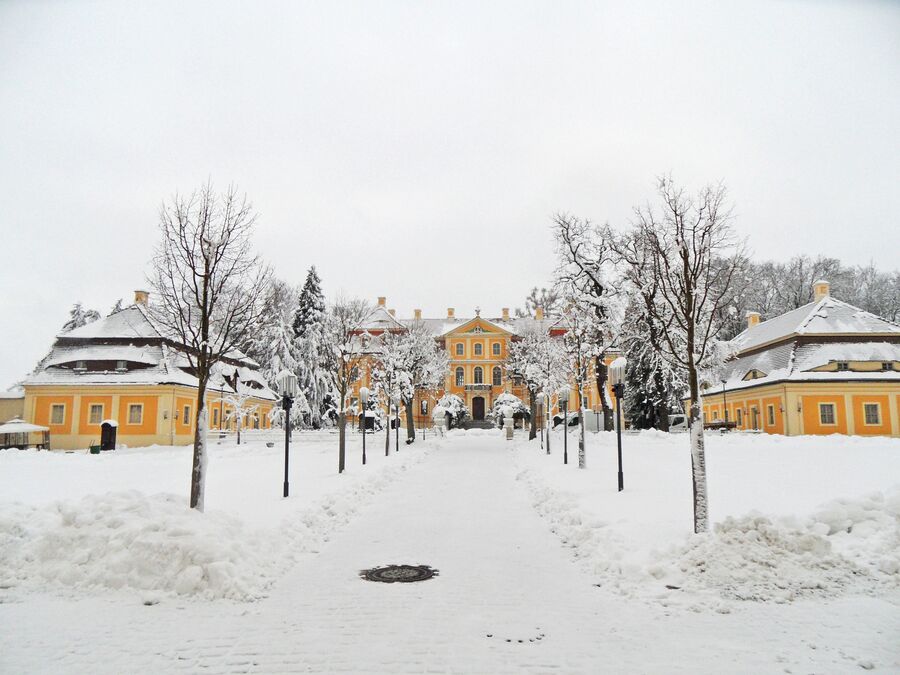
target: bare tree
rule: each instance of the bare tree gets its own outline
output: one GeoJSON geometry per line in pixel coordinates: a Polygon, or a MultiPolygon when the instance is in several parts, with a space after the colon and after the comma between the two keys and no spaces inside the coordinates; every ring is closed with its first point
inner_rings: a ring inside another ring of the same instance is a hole
{"type": "Polygon", "coordinates": [[[668,177],[660,179],[658,190],[662,204],[658,211],[649,206],[636,209],[636,225],[649,248],[654,279],[658,287],[658,300],[650,310],[660,331],[663,352],[672,363],[686,372],[690,397],[689,417],[694,501],[694,531],[700,533],[708,530],[708,506],[700,383],[700,370],[712,366],[721,356],[717,335],[722,320],[720,309],[726,298],[736,271],[743,266],[743,246],[736,241],[731,225],[731,210],[726,203],[726,188],[722,185],[708,186],[691,198],[668,177]]]}
{"type": "Polygon", "coordinates": [[[515,309],[516,316],[520,318],[534,316],[538,308],[543,309],[544,313],[548,315],[555,315],[561,308],[561,298],[557,288],[533,287],[526,298],[524,309],[520,308],[515,309]]]}
{"type": "Polygon", "coordinates": [[[529,435],[529,441],[537,437],[537,416],[535,412],[537,397],[556,395],[560,390],[568,385],[566,377],[569,371],[569,363],[562,346],[562,341],[550,336],[549,331],[537,326],[526,329],[521,338],[510,343],[505,365],[508,376],[521,378],[529,391],[529,405],[531,412],[531,421],[529,435]]]}
{"type": "Polygon", "coordinates": [[[209,184],[187,197],[176,194],[169,203],[164,203],[160,212],[161,241],[156,248],[149,280],[158,298],[151,308],[152,316],[179,349],[183,351],[197,380],[196,418],[191,481],[190,507],[203,511],[204,505],[205,471],[207,462],[206,439],[208,415],[205,403],[207,386],[214,367],[245,341],[250,328],[256,324],[262,310],[261,299],[270,284],[271,272],[252,251],[252,235],[255,216],[251,204],[232,187],[220,195],[209,184]]]}
{"type": "Polygon", "coordinates": [[[360,367],[368,346],[370,336],[364,329],[365,322],[372,312],[371,306],[363,300],[339,297],[329,308],[325,318],[323,366],[331,378],[335,400],[338,408],[339,442],[339,474],[344,471],[346,463],[346,425],[347,399],[352,386],[360,377],[360,367]]]}
{"type": "Polygon", "coordinates": [[[575,303],[581,308],[580,325],[587,331],[585,335],[594,345],[593,364],[597,387],[603,413],[605,430],[613,430],[612,407],[607,394],[606,386],[608,371],[605,361],[606,352],[612,344],[620,320],[621,300],[617,298],[611,278],[615,265],[615,254],[612,246],[613,236],[608,227],[598,227],[589,221],[559,213],[554,219],[559,264],[556,274],[557,283],[568,304],[575,303]]]}

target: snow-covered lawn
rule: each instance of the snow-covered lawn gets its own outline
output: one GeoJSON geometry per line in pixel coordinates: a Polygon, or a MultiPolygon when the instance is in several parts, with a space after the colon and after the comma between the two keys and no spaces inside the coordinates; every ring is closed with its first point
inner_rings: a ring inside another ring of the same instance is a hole
{"type": "Polygon", "coordinates": [[[313,550],[412,462],[421,461],[431,444],[418,441],[413,453],[401,442],[401,452],[395,453],[392,433],[390,457],[384,457],[384,433],[367,436],[367,466],[361,466],[361,435],[348,433],[347,471],[337,475],[337,434],[333,432],[295,433],[290,454],[290,498],[282,498],[284,456],[282,436],[248,433],[240,447],[231,439],[219,442],[211,435],[205,515],[187,509],[192,451],[190,447],[154,446],[91,455],[82,450],[74,453],[3,450],[0,460],[0,587],[97,588],[138,590],[147,602],[157,602],[161,593],[242,599],[256,598],[302,552],[313,550]]]}
{"type": "Polygon", "coordinates": [[[708,478],[712,534],[692,537],[692,500],[688,436],[650,432],[623,434],[624,492],[617,492],[616,436],[612,433],[587,434],[587,469],[577,467],[577,433],[569,431],[569,465],[563,465],[563,433],[558,429],[551,436],[551,456],[540,450],[537,442],[517,441],[518,478],[528,486],[535,508],[599,583],[628,595],[656,598],[666,604],[708,605],[727,612],[728,600],[743,599],[782,602],[805,596],[896,593],[900,587],[900,439],[833,436],[792,438],[757,434],[707,434],[708,478]]]}

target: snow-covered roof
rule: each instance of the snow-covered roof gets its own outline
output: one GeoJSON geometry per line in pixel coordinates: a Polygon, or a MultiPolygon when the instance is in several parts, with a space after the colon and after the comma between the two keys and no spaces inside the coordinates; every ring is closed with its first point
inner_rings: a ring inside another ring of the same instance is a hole
{"type": "MultiPolygon", "coordinates": [[[[792,341],[778,344],[768,349],[741,356],[727,362],[722,376],[726,392],[788,381],[860,381],[871,380],[900,382],[900,371],[894,370],[859,371],[855,370],[835,371],[816,371],[815,369],[837,361],[854,362],[900,362],[900,342],[849,342],[799,343],[792,341]],[[751,371],[756,371],[763,376],[744,380],[751,371]]],[[[705,391],[709,395],[714,395],[722,390],[722,383],[714,383],[705,391]]]]}
{"type": "Polygon", "coordinates": [[[477,316],[477,317],[444,318],[440,319],[429,318],[402,320],[405,327],[420,323],[426,327],[435,337],[443,337],[477,318],[481,319],[505,331],[518,336],[523,335],[533,327],[537,327],[547,331],[559,321],[554,317],[550,317],[540,320],[530,317],[517,317],[508,319],[477,316]]]}
{"type": "Polygon", "coordinates": [[[877,316],[830,296],[827,296],[819,300],[763,322],[747,329],[734,338],[733,343],[741,353],[796,336],[884,335],[900,337],[900,325],[877,316]]]}
{"type": "Polygon", "coordinates": [[[133,304],[96,321],[56,336],[65,339],[71,339],[86,340],[104,338],[133,339],[137,338],[152,339],[158,339],[162,337],[145,310],[141,306],[133,304]]]}
{"type": "Polygon", "coordinates": [[[46,367],[79,361],[123,361],[153,365],[159,362],[159,347],[111,344],[97,344],[99,345],[77,346],[61,345],[54,349],[42,364],[46,367]]]}
{"type": "Polygon", "coordinates": [[[396,330],[404,328],[403,324],[393,316],[389,312],[384,306],[378,305],[372,311],[363,324],[363,329],[369,331],[373,331],[396,330]]]}
{"type": "Polygon", "coordinates": [[[41,426],[28,423],[20,418],[14,418],[0,426],[0,434],[8,434],[25,433],[49,431],[48,427],[41,426]]]}

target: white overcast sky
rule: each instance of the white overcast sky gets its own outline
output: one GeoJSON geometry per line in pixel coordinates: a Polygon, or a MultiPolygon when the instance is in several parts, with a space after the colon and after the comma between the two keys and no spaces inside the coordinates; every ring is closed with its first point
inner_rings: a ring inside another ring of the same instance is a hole
{"type": "Polygon", "coordinates": [[[834,255],[849,263],[898,267],[900,195],[900,3],[858,1],[702,2],[324,2],[246,3],[0,2],[0,289],[0,386],[18,380],[42,357],[76,299],[103,312],[143,285],[161,201],[177,190],[189,191],[209,179],[222,187],[233,181],[250,196],[259,214],[258,249],[287,281],[301,283],[310,264],[318,265],[327,294],[382,295],[404,315],[421,306],[428,315],[443,315],[449,305],[467,315],[479,304],[490,315],[521,303],[530,286],[546,284],[553,266],[549,217],[559,209],[613,225],[627,222],[632,206],[653,196],[654,176],[668,171],[689,188],[724,179],[736,206],[737,225],[757,257],[785,259],[799,253],[834,255]]]}

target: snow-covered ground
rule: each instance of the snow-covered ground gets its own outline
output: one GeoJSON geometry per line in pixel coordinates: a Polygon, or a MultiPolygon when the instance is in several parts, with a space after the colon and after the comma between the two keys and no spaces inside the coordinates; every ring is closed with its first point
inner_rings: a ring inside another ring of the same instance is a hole
{"type": "Polygon", "coordinates": [[[415,445],[384,458],[382,434],[370,436],[368,466],[360,466],[359,435],[351,435],[347,473],[338,477],[335,434],[297,434],[291,460],[291,499],[281,499],[283,450],[252,439],[248,446],[212,445],[206,515],[186,510],[189,448],[145,448],[99,455],[0,451],[0,672],[160,672],[174,670],[217,672],[851,672],[862,669],[895,673],[900,667],[900,589],[898,585],[900,441],[887,439],[799,438],[741,435],[710,438],[708,448],[710,503],[715,533],[695,538],[691,528],[689,455],[686,436],[647,433],[625,436],[625,492],[616,492],[615,436],[588,434],[588,470],[577,469],[574,435],[570,437],[570,465],[562,466],[562,437],[555,432],[551,456],[522,437],[507,443],[497,431],[469,431],[415,445]],[[433,565],[441,576],[418,585],[382,585],[359,580],[359,569],[390,562],[433,565]]]}

